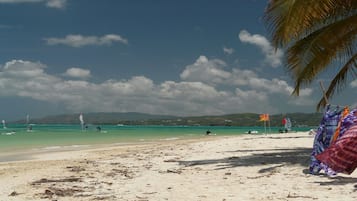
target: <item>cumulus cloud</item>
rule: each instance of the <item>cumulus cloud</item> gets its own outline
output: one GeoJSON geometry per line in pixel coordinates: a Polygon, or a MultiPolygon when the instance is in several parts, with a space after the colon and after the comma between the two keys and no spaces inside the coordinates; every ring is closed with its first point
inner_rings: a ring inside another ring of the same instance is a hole
{"type": "MultiPolygon", "coordinates": [[[[292,89],[286,81],[277,79],[266,79],[249,70],[243,70],[236,68],[230,71],[223,69],[227,66],[223,61],[216,59],[211,60],[204,56],[200,56],[194,63],[187,66],[181,75],[182,81],[165,81],[158,83],[144,76],[136,76],[123,80],[110,79],[99,83],[95,83],[88,80],[69,80],[46,73],[47,66],[43,63],[20,60],[12,60],[2,65],[0,72],[0,96],[13,96],[24,97],[64,105],[67,111],[129,112],[140,112],[162,114],[189,115],[215,115],[231,113],[248,112],[271,112],[278,111],[283,101],[275,103],[270,99],[275,96],[289,97],[292,89]],[[203,72],[206,76],[199,76],[203,72]]],[[[90,71],[80,68],[69,68],[65,74],[72,77],[83,78],[90,76],[90,71]]],[[[298,103],[307,103],[309,97],[307,92],[298,103]]],[[[283,104],[298,104],[293,102],[289,103],[285,101],[283,104]]]]}
{"type": "Polygon", "coordinates": [[[65,73],[63,74],[66,76],[77,78],[81,78],[85,79],[91,77],[91,73],[90,70],[88,70],[80,68],[72,67],[74,68],[67,69],[65,73]]]}
{"type": "Polygon", "coordinates": [[[222,82],[230,77],[230,73],[222,69],[226,66],[226,63],[221,60],[216,59],[212,60],[207,60],[209,59],[205,56],[200,56],[195,62],[195,63],[187,66],[180,76],[182,80],[189,81],[197,81],[207,83],[222,83],[222,82]]]}
{"type": "Polygon", "coordinates": [[[60,44],[69,46],[74,47],[79,47],[91,45],[95,45],[99,46],[104,45],[111,45],[114,43],[120,43],[127,44],[128,40],[124,38],[119,35],[113,34],[108,34],[100,37],[96,36],[92,36],[72,35],[68,35],[64,38],[46,38],[44,39],[48,45],[58,45],[60,44]]]}
{"type": "Polygon", "coordinates": [[[29,77],[30,78],[34,76],[39,76],[43,74],[44,70],[47,66],[39,62],[32,62],[20,60],[11,60],[13,61],[6,62],[3,68],[2,76],[3,75],[5,75],[10,77],[23,78],[29,77]]]}
{"type": "Polygon", "coordinates": [[[0,3],[45,3],[45,4],[47,7],[60,9],[65,7],[67,2],[67,0],[0,0],[0,3]]]}
{"type": "MultiPolygon", "coordinates": [[[[206,84],[214,86],[221,85],[239,87],[247,87],[254,90],[267,92],[272,93],[276,93],[283,94],[288,96],[293,92],[293,87],[288,84],[285,80],[277,79],[278,78],[269,79],[263,78],[258,76],[254,71],[250,70],[243,70],[238,68],[234,68],[230,71],[223,70],[226,64],[223,60],[215,59],[210,60],[205,56],[201,56],[192,64],[187,66],[181,74],[180,76],[182,80],[186,81],[207,83],[206,84]]],[[[302,89],[300,96],[308,96],[312,94],[312,90],[307,88],[308,89],[302,89]]]]}
{"type": "Polygon", "coordinates": [[[271,45],[271,44],[264,36],[257,34],[251,35],[248,31],[244,30],[242,30],[239,34],[239,39],[243,42],[252,44],[258,46],[265,55],[265,62],[266,62],[273,67],[277,67],[281,65],[282,63],[283,52],[279,49],[275,50],[271,45]]]}
{"type": "Polygon", "coordinates": [[[232,48],[223,47],[223,52],[229,55],[230,55],[234,53],[234,49],[232,48]]]}

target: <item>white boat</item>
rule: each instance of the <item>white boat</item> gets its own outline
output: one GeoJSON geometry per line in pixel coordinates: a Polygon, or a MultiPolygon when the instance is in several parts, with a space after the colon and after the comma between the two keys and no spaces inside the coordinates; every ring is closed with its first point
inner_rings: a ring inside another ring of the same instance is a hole
{"type": "Polygon", "coordinates": [[[258,134],[259,132],[255,130],[250,130],[244,133],[251,134],[258,134]]]}
{"type": "Polygon", "coordinates": [[[12,135],[16,133],[15,131],[10,131],[12,132],[0,133],[3,135],[12,135]]]}

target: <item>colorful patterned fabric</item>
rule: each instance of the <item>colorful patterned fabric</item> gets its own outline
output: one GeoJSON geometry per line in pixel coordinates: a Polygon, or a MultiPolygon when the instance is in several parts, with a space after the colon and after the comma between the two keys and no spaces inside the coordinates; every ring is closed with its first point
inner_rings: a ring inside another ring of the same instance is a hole
{"type": "Polygon", "coordinates": [[[342,121],[340,130],[340,134],[339,134],[338,138],[341,138],[344,134],[349,128],[357,123],[357,109],[355,109],[351,111],[342,121]]]}
{"type": "Polygon", "coordinates": [[[309,169],[311,174],[317,174],[322,170],[320,169],[324,169],[325,173],[329,175],[333,175],[336,173],[326,165],[320,162],[315,156],[321,153],[327,148],[330,146],[331,141],[333,134],[334,134],[341,117],[341,113],[342,111],[338,108],[336,108],[336,110],[331,111],[330,105],[327,106],[320,124],[315,136],[313,146],[313,150],[311,156],[310,168],[309,169]]]}
{"type": "Polygon", "coordinates": [[[328,167],[337,172],[348,174],[351,174],[357,167],[357,121],[355,121],[354,124],[349,127],[342,136],[337,139],[338,140],[323,152],[323,153],[316,155],[316,159],[329,166],[328,167]]]}
{"type": "Polygon", "coordinates": [[[349,113],[349,109],[346,105],[346,107],[344,107],[341,117],[335,132],[331,140],[331,143],[334,143],[340,135],[341,128],[342,124],[342,122],[349,113]]]}

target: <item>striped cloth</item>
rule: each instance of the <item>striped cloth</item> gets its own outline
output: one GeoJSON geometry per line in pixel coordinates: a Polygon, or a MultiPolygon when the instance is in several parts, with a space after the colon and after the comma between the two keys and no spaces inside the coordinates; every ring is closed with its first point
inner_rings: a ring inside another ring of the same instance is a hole
{"type": "Polygon", "coordinates": [[[315,156],[318,160],[329,166],[334,171],[347,174],[351,174],[357,167],[357,124],[355,124],[350,127],[346,131],[340,138],[338,138],[336,142],[331,145],[322,153],[315,156]]]}

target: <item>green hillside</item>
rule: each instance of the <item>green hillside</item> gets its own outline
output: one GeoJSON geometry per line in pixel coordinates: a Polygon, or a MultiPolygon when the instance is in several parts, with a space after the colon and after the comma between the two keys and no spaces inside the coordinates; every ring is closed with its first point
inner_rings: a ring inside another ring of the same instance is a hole
{"type": "MultiPolygon", "coordinates": [[[[201,116],[183,117],[164,115],[156,115],[130,112],[128,113],[83,113],[84,121],[89,124],[113,124],[136,125],[192,125],[215,126],[264,126],[263,122],[259,121],[259,114],[251,113],[232,114],[216,116],[201,116]]],[[[270,115],[270,126],[281,126],[283,117],[287,116],[291,119],[293,126],[317,126],[320,122],[322,117],[322,113],[288,113],[286,114],[280,114],[270,115]]],[[[48,116],[43,118],[31,119],[31,123],[54,124],[79,124],[79,114],[61,114],[63,115],[48,116]]],[[[14,122],[17,123],[25,123],[25,119],[14,122]]]]}

